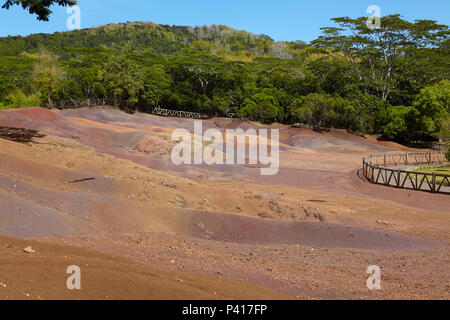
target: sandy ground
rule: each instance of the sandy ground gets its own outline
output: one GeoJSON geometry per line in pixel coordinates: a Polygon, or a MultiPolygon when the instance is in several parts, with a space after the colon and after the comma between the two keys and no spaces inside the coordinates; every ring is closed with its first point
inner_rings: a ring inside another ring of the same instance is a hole
{"type": "Polygon", "coordinates": [[[239,120],[215,118],[203,122],[203,129],[276,128],[280,130],[280,170],[276,176],[260,176],[260,167],[249,165],[174,165],[169,158],[174,143],[169,140],[174,129],[181,128],[193,131],[193,120],[158,117],[146,114],[127,114],[114,109],[101,108],[53,111],[36,108],[0,111],[0,235],[13,238],[0,238],[0,282],[11,288],[5,294],[0,283],[0,298],[136,298],[140,299],[171,298],[220,298],[383,299],[400,299],[405,298],[450,299],[450,252],[450,200],[448,195],[396,189],[367,183],[357,175],[364,155],[395,150],[413,150],[393,143],[361,138],[340,130],[321,133],[281,125],[263,126],[239,120]],[[96,260],[101,267],[86,267],[86,278],[91,280],[92,290],[83,289],[75,293],[65,289],[65,264],[93,265],[96,260]],[[366,286],[368,265],[379,265],[382,271],[382,289],[370,291],[366,286]],[[35,253],[23,253],[27,241],[40,249],[35,253]],[[148,274],[164,274],[166,284],[158,280],[148,274]],[[13,243],[13,248],[4,248],[3,243],[13,243]],[[168,290],[154,290],[163,284],[168,290]],[[117,284],[111,284],[112,277],[117,279],[117,284]],[[135,282],[139,289],[130,289],[135,282]]]}
{"type": "Polygon", "coordinates": [[[0,237],[0,298],[5,299],[25,300],[30,299],[176,299],[241,299],[290,299],[287,296],[243,281],[235,280],[216,275],[205,276],[191,273],[156,269],[128,259],[73,247],[45,244],[35,241],[0,237]],[[67,290],[67,280],[72,273],[67,273],[67,268],[75,264],[81,268],[81,290],[67,290]],[[23,250],[30,247],[35,252],[29,253],[23,250]]]}

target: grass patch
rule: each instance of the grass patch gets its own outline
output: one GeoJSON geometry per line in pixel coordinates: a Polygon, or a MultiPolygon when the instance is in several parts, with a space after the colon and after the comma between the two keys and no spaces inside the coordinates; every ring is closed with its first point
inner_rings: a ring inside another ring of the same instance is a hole
{"type": "Polygon", "coordinates": [[[430,173],[443,174],[450,175],[450,164],[444,164],[446,165],[432,166],[418,166],[410,169],[407,171],[416,171],[426,173],[430,173]]]}
{"type": "MultiPolygon", "coordinates": [[[[412,171],[417,172],[432,174],[450,175],[450,164],[444,164],[446,165],[432,166],[419,166],[408,169],[408,171],[412,171]]],[[[436,179],[436,183],[440,184],[441,182],[444,178],[442,177],[437,176],[436,179]]],[[[448,186],[450,185],[448,181],[444,181],[444,186],[448,186]]],[[[424,175],[418,175],[418,179],[421,180],[423,176],[424,175]]],[[[427,176],[429,177],[427,178],[431,180],[431,176],[427,176]]]]}

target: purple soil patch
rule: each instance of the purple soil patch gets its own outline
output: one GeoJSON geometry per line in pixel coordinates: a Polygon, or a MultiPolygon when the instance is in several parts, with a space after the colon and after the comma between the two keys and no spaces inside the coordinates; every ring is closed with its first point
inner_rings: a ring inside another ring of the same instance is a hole
{"type": "Polygon", "coordinates": [[[89,234],[94,233],[98,231],[87,223],[81,221],[77,218],[63,213],[57,210],[31,200],[26,199],[4,192],[0,190],[0,234],[6,236],[26,238],[61,235],[76,234],[89,234]]]}
{"type": "Polygon", "coordinates": [[[187,220],[189,224],[190,236],[223,241],[254,244],[297,244],[321,247],[336,247],[377,250],[419,250],[443,247],[440,242],[386,232],[375,231],[368,229],[328,223],[277,221],[254,218],[222,213],[202,212],[190,211],[187,220]]]}

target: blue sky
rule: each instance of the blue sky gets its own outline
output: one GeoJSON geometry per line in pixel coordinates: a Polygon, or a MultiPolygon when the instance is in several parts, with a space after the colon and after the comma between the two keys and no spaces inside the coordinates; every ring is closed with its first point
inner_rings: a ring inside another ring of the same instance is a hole
{"type": "MultiPolygon", "coordinates": [[[[296,40],[311,41],[321,34],[320,28],[330,24],[329,19],[334,17],[343,16],[356,17],[369,15],[365,11],[369,5],[376,5],[380,7],[382,16],[393,13],[399,13],[406,19],[411,21],[415,19],[431,19],[450,26],[450,0],[369,0],[236,0],[219,1],[211,0],[134,0],[130,1],[118,0],[79,0],[79,5],[81,9],[81,27],[86,28],[114,22],[141,21],[151,21],[157,23],[173,25],[200,25],[221,24],[259,34],[266,34],[277,40],[296,40]]],[[[16,7],[10,10],[0,9],[0,36],[15,35],[27,35],[31,33],[50,33],[67,30],[66,21],[70,15],[66,13],[66,9],[55,6],[49,22],[37,21],[35,17],[16,7]]],[[[6,0],[0,0],[2,5],[6,0]]]]}

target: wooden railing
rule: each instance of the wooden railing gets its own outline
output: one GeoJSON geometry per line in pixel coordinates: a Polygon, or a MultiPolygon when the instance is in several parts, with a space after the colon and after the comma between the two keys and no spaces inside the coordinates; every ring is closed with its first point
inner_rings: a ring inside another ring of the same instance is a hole
{"type": "MultiPolygon", "coordinates": [[[[125,110],[152,110],[151,113],[162,116],[175,117],[191,118],[195,119],[206,118],[208,117],[206,115],[194,112],[179,110],[166,109],[158,107],[152,109],[150,108],[139,108],[144,106],[135,103],[131,103],[126,100],[102,99],[89,99],[75,100],[62,100],[54,101],[50,104],[46,103],[42,107],[49,108],[65,109],[74,108],[105,106],[124,109],[125,110]]],[[[229,118],[239,118],[238,114],[230,111],[225,114],[229,118]]]]}
{"type": "Polygon", "coordinates": [[[228,111],[226,114],[227,117],[230,118],[238,118],[238,116],[236,112],[234,112],[228,111]]]}
{"type": "Polygon", "coordinates": [[[415,147],[420,146],[418,147],[423,147],[431,149],[438,151],[446,151],[446,149],[447,143],[443,142],[425,141],[412,141],[408,144],[415,147]]]}
{"type": "Polygon", "coordinates": [[[52,104],[47,103],[42,106],[48,108],[67,109],[87,107],[108,106],[108,107],[121,108],[127,109],[137,107],[133,104],[129,103],[130,102],[125,100],[103,99],[85,99],[77,100],[71,99],[73,100],[64,100],[52,101],[52,104]]]}
{"type": "Polygon", "coordinates": [[[427,173],[418,171],[393,168],[394,167],[412,165],[434,165],[447,163],[446,157],[444,152],[427,152],[423,153],[415,152],[410,152],[406,153],[397,153],[373,155],[363,158],[363,175],[369,181],[376,184],[381,184],[394,187],[440,193],[445,193],[450,194],[450,175],[431,173],[427,173]]]}
{"type": "MultiPolygon", "coordinates": [[[[126,109],[139,109],[137,104],[132,104],[127,101],[122,100],[102,99],[85,99],[83,100],[65,100],[55,101],[50,105],[44,105],[44,107],[51,108],[65,109],[70,108],[79,108],[86,107],[105,106],[126,109]]],[[[193,118],[196,119],[202,118],[202,115],[200,113],[178,110],[165,109],[157,107],[152,109],[152,113],[157,115],[175,117],[193,118]]]]}
{"type": "Polygon", "coordinates": [[[191,118],[198,119],[202,117],[200,113],[188,112],[189,111],[173,110],[160,108],[158,107],[159,108],[154,108],[152,111],[153,114],[155,114],[163,116],[178,117],[191,118]]]}

